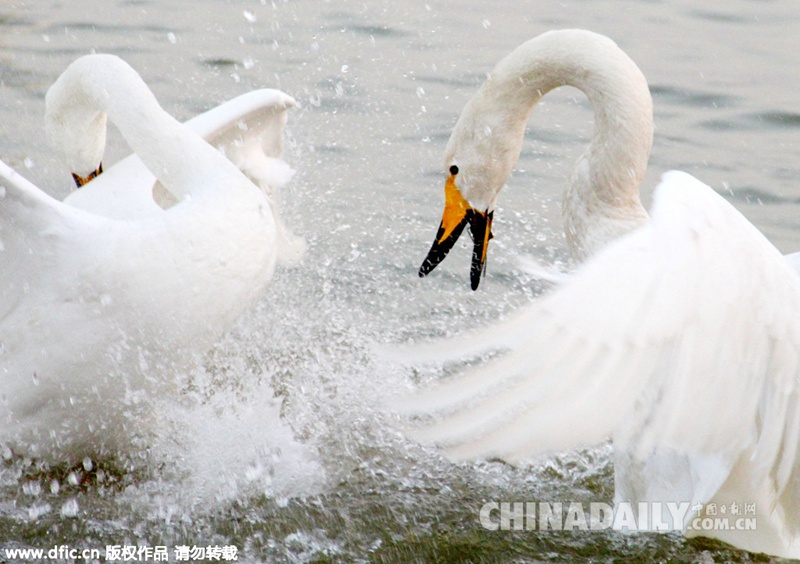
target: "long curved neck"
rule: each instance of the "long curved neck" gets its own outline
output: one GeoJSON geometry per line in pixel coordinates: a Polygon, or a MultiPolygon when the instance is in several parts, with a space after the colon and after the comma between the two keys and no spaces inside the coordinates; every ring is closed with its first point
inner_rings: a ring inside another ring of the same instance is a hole
{"type": "MultiPolygon", "coordinates": [[[[469,127],[473,136],[490,131],[483,150],[490,152],[497,179],[496,192],[500,189],[516,164],[530,113],[538,101],[552,89],[566,85],[572,86],[584,92],[594,108],[595,125],[593,137],[587,152],[581,157],[565,194],[564,217],[568,240],[579,247],[598,235],[590,232],[594,224],[609,218],[631,223],[631,228],[640,225],[647,217],[639,198],[639,187],[645,175],[653,135],[652,102],[646,80],[634,62],[608,38],[585,30],[562,30],[545,33],[521,45],[498,63],[487,80],[462,114],[456,129],[469,127]]],[[[478,206],[490,206],[492,201],[478,202],[478,206]]],[[[463,194],[474,205],[470,194],[463,194]]],[[[492,198],[496,194],[487,194],[486,199],[492,198]]]]}
{"type": "Polygon", "coordinates": [[[106,114],[117,127],[130,146],[165,187],[178,198],[186,197],[196,186],[215,186],[214,177],[239,171],[214,149],[163,110],[152,93],[137,73],[121,59],[110,55],[91,55],[79,59],[70,65],[48,91],[46,98],[46,129],[50,142],[58,149],[73,172],[84,174],[98,167],[105,145],[106,114]]]}

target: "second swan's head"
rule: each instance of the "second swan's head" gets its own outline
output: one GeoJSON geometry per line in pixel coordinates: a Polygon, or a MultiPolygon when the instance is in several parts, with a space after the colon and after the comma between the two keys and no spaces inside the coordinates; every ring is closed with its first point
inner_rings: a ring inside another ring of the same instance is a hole
{"type": "Polygon", "coordinates": [[[463,109],[450,137],[445,152],[445,208],[436,238],[420,268],[419,275],[423,278],[438,265],[452,248],[467,225],[473,240],[473,248],[470,272],[471,288],[476,291],[485,270],[488,244],[492,236],[492,221],[496,198],[518,160],[527,119],[527,111],[517,111],[518,104],[507,105],[496,99],[495,81],[491,75],[463,109]]]}
{"type": "Polygon", "coordinates": [[[500,60],[482,85],[466,105],[456,124],[445,151],[445,209],[436,238],[419,270],[420,276],[425,276],[443,260],[467,225],[473,238],[471,286],[476,289],[485,270],[487,247],[492,235],[492,217],[496,199],[516,164],[522,147],[528,116],[541,97],[555,88],[568,85],[583,91],[594,109],[595,125],[591,142],[568,184],[563,211],[568,243],[572,254],[582,256],[613,238],[641,225],[648,217],[639,200],[639,185],[645,173],[652,140],[652,101],[646,80],[634,62],[609,38],[584,30],[553,30],[526,41],[500,60]]]}

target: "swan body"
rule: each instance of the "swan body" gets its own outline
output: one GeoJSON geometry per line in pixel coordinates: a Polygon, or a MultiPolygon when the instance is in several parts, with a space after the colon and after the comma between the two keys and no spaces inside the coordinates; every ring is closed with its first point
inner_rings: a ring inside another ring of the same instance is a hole
{"type": "MultiPolygon", "coordinates": [[[[483,209],[490,223],[493,203],[518,154],[524,125],[533,102],[551,88],[566,83],[585,90],[594,107],[596,128],[589,150],[579,159],[564,198],[566,236],[575,257],[589,260],[561,286],[514,318],[475,335],[401,353],[406,363],[478,356],[491,349],[507,350],[507,354],[410,398],[406,403],[409,412],[435,415],[434,422],[412,433],[422,441],[441,444],[454,459],[496,456],[513,461],[614,438],[616,502],[687,502],[698,509],[668,525],[687,534],[715,537],[747,550],[791,557],[800,557],[800,503],[798,446],[800,442],[800,280],[793,266],[800,263],[795,254],[785,258],[726,201],[688,174],[669,172],[656,190],[651,221],[639,203],[638,186],[644,174],[652,136],[652,108],[643,77],[612,43],[588,31],[549,32],[522,45],[501,61],[460,117],[447,148],[446,210],[440,231],[420,274],[428,273],[452,246],[458,210],[473,226],[483,209]],[[692,518],[711,516],[706,507],[748,503],[757,510],[757,530],[692,530],[692,518]]],[[[473,290],[479,281],[488,235],[481,249],[476,240],[472,273],[473,290]]]]}
{"type": "MultiPolygon", "coordinates": [[[[176,121],[163,110],[138,74],[120,59],[107,55],[91,55],[74,61],[47,92],[47,135],[73,171],[82,176],[98,168],[104,143],[106,115],[113,121],[140,159],[175,201],[171,208],[138,212],[134,218],[115,218],[113,199],[105,199],[105,214],[56,201],[0,162],[0,288],[0,443],[29,456],[71,461],[145,448],[149,426],[157,419],[152,400],[175,389],[176,381],[231,323],[259,297],[273,275],[281,240],[270,200],[240,169],[188,127],[176,121]]],[[[273,139],[280,139],[285,110],[293,104],[284,94],[284,108],[272,107],[273,139]]],[[[104,173],[87,185],[103,180],[104,173]]]]}
{"type": "Polygon", "coordinates": [[[446,206],[442,224],[432,247],[420,270],[423,277],[442,261],[468,222],[475,241],[471,273],[472,287],[476,289],[483,273],[495,200],[518,160],[528,118],[535,105],[549,91],[562,85],[571,85],[583,91],[593,105],[595,116],[595,131],[588,149],[579,159],[564,195],[563,213],[568,245],[575,258],[584,259],[613,239],[642,225],[648,217],[640,202],[639,186],[645,175],[653,137],[652,102],[646,80],[634,62],[608,38],[585,30],[558,30],[543,34],[522,44],[499,62],[484,83],[462,111],[445,149],[446,189],[460,197],[460,206],[446,206]]]}

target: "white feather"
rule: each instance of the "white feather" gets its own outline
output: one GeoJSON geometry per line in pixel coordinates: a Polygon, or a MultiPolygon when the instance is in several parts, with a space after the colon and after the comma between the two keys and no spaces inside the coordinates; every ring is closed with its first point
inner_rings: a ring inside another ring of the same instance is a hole
{"type": "MultiPolygon", "coordinates": [[[[596,444],[612,435],[618,453],[617,496],[641,496],[633,501],[676,500],[677,494],[707,504],[734,488],[739,503],[760,501],[759,532],[715,535],[745,548],[781,555],[796,554],[788,548],[797,530],[800,411],[798,383],[800,368],[800,279],[784,258],[738,211],[712,190],[685,173],[666,173],[655,193],[650,223],[602,249],[558,289],[538,300],[508,323],[490,330],[512,337],[507,354],[406,399],[405,411],[433,413],[436,421],[413,432],[420,439],[442,445],[452,458],[498,457],[517,462],[553,451],[596,444]]],[[[484,334],[472,341],[476,350],[482,349],[484,334]]],[[[461,350],[468,350],[469,338],[462,338],[461,350]]]]}
{"type": "MultiPolygon", "coordinates": [[[[84,456],[123,453],[146,448],[149,431],[158,418],[152,411],[151,396],[172,392],[179,378],[232,322],[258,298],[272,277],[279,250],[279,231],[269,197],[216,149],[163,111],[138,74],[117,57],[96,54],[74,61],[47,93],[47,123],[50,138],[69,164],[95,169],[85,161],[101,154],[105,120],[95,116],[108,114],[136,153],[115,172],[113,168],[77,192],[69,205],[53,199],[0,162],[0,439],[0,443],[33,457],[78,461],[84,456]],[[153,206],[152,188],[155,177],[177,202],[166,210],[153,206]],[[125,217],[127,203],[148,202],[152,205],[125,217]],[[131,189],[131,200],[120,189],[131,189]]],[[[239,147],[231,119],[261,120],[260,148],[277,163],[286,110],[292,99],[275,91],[262,91],[246,98],[250,110],[226,105],[194,122],[210,138],[239,147]]]]}

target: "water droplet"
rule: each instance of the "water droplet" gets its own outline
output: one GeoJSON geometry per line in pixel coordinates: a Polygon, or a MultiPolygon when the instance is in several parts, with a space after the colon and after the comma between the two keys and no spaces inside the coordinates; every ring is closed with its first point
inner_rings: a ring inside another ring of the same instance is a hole
{"type": "Polygon", "coordinates": [[[35,505],[29,508],[28,511],[29,518],[32,520],[38,519],[40,517],[48,513],[53,507],[48,503],[39,505],[35,505]]]}
{"type": "Polygon", "coordinates": [[[243,61],[243,67],[248,70],[253,68],[255,66],[255,62],[253,58],[249,57],[246,57],[243,61]]]}
{"type": "Polygon", "coordinates": [[[482,27],[483,25],[484,29],[489,29],[487,28],[491,27],[491,23],[488,19],[484,19],[482,22],[482,27]]]}
{"type": "Polygon", "coordinates": [[[6,188],[2,186],[0,186],[0,199],[5,198],[6,194],[6,188]]]}
{"type": "Polygon", "coordinates": [[[53,479],[50,484],[49,488],[51,493],[54,494],[58,494],[60,490],[60,484],[58,480],[54,479],[53,479]]]}
{"type": "Polygon", "coordinates": [[[177,43],[177,39],[175,34],[173,32],[169,32],[167,35],[167,39],[169,43],[174,45],[175,44],[177,43]]]}
{"type": "Polygon", "coordinates": [[[349,70],[349,66],[345,64],[346,65],[342,65],[341,70],[342,73],[344,74],[348,72],[349,70]]]}
{"type": "Polygon", "coordinates": [[[418,87],[417,86],[416,91],[417,96],[421,98],[422,97],[425,95],[425,92],[423,88],[422,87],[418,87]]]}
{"type": "Polygon", "coordinates": [[[79,511],[79,507],[78,503],[76,499],[72,498],[67,501],[63,504],[61,508],[60,513],[63,517],[76,517],[79,511]]]}
{"type": "Polygon", "coordinates": [[[105,307],[111,304],[112,303],[112,299],[110,295],[103,293],[105,294],[101,294],[100,298],[100,302],[101,306],[105,307]]]}
{"type": "Polygon", "coordinates": [[[248,480],[253,481],[259,478],[263,473],[263,467],[259,464],[255,464],[248,467],[245,472],[245,476],[248,480]]]}
{"type": "Polygon", "coordinates": [[[67,480],[69,484],[74,486],[79,484],[80,480],[78,476],[75,472],[70,472],[67,477],[67,480]]]}
{"type": "Polygon", "coordinates": [[[27,169],[31,169],[34,165],[34,164],[33,160],[28,157],[24,157],[23,164],[27,169]]]}
{"type": "Polygon", "coordinates": [[[251,12],[247,10],[246,9],[243,13],[243,14],[246,20],[250,23],[254,23],[257,21],[257,17],[251,12]]]}
{"type": "Polygon", "coordinates": [[[93,465],[92,461],[89,457],[85,457],[82,462],[82,464],[84,468],[87,472],[91,471],[93,469],[93,465]]]}
{"type": "Polygon", "coordinates": [[[41,492],[41,484],[38,482],[32,482],[34,481],[23,484],[23,491],[26,495],[33,496],[38,496],[41,492]]]}
{"type": "Polygon", "coordinates": [[[39,379],[36,373],[34,372],[32,376],[32,381],[35,386],[38,386],[39,384],[39,379]]]}

